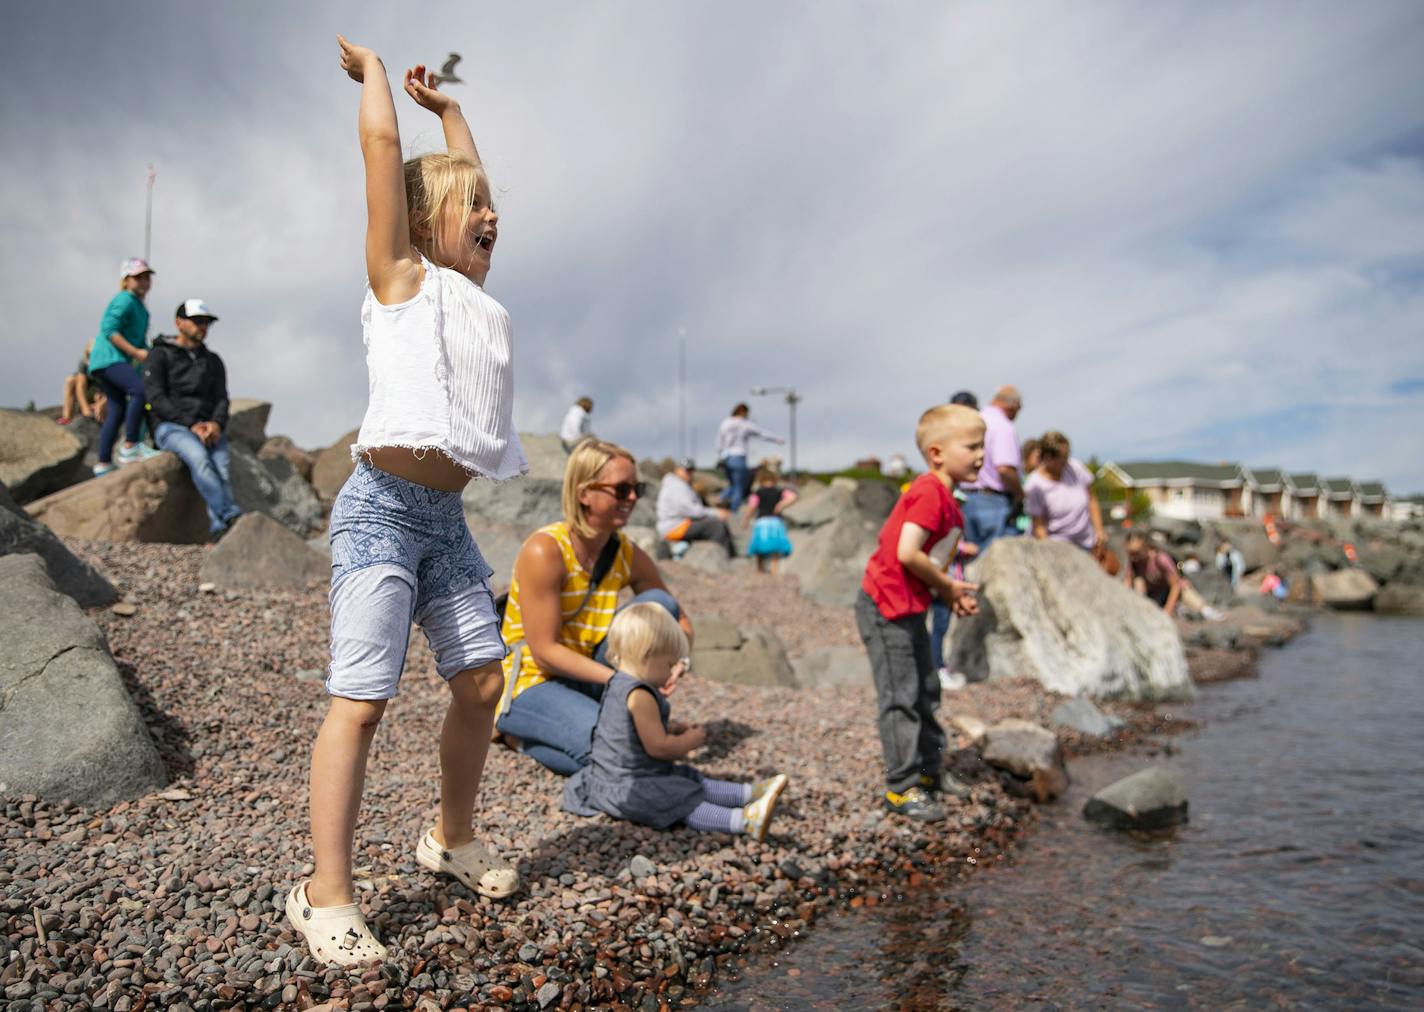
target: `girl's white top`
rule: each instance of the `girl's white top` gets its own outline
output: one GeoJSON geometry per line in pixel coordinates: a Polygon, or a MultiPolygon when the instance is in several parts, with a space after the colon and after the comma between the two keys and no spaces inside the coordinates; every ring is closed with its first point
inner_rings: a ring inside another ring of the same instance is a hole
{"type": "Polygon", "coordinates": [[[361,315],[368,370],[369,404],[356,441],[351,448],[353,460],[375,448],[390,446],[437,450],[472,473],[500,481],[529,471],[513,422],[513,370],[511,329],[507,311],[480,287],[454,270],[438,267],[422,258],[425,274],[418,294],[404,303],[386,306],[377,301],[368,285],[361,315]]]}

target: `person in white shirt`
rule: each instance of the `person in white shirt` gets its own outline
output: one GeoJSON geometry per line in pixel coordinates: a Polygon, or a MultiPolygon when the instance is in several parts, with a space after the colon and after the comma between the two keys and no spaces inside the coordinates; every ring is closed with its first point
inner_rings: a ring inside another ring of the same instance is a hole
{"type": "Polygon", "coordinates": [[[564,450],[571,453],[575,446],[592,435],[590,416],[594,406],[591,398],[585,396],[579,398],[568,410],[561,425],[559,435],[564,450]]]}
{"type": "Polygon", "coordinates": [[[784,439],[749,421],[749,406],[744,403],[738,403],[727,418],[720,425],[717,436],[716,453],[725,471],[729,483],[722,499],[732,513],[739,511],[750,489],[751,473],[747,459],[749,438],[758,438],[784,445],[784,439]]]}
{"type": "Polygon", "coordinates": [[[725,511],[709,508],[691,485],[693,465],[692,459],[684,458],[662,480],[657,501],[656,532],[662,540],[689,542],[701,540],[711,540],[722,546],[730,559],[736,555],[725,511]]]}

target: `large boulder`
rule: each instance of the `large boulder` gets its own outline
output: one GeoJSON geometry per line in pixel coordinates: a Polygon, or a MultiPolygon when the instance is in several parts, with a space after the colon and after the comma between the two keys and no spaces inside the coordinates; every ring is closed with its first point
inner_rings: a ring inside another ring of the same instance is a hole
{"type": "Polygon", "coordinates": [[[1180,783],[1172,772],[1159,768],[1148,768],[1135,773],[1100,790],[1084,805],[1083,814],[1089,820],[1114,829],[1152,830],[1166,828],[1187,820],[1188,800],[1180,783]]]}
{"type": "Polygon", "coordinates": [[[519,440],[529,466],[527,477],[533,479],[541,479],[562,482],[569,454],[564,451],[561,440],[556,434],[543,434],[519,433],[519,440]]]}
{"type": "Polygon", "coordinates": [[[1373,599],[1373,607],[1376,612],[1382,614],[1412,616],[1424,616],[1424,586],[1391,583],[1383,587],[1373,599]]]}
{"type": "Polygon", "coordinates": [[[17,502],[26,503],[66,488],[88,475],[82,471],[86,446],[66,429],[40,413],[0,409],[0,482],[6,485],[17,502]]]}
{"type": "Polygon", "coordinates": [[[675,564],[698,569],[710,573],[727,573],[735,568],[735,561],[728,556],[724,547],[710,541],[696,541],[689,545],[688,549],[675,564]]]}
{"type": "Polygon", "coordinates": [[[1312,577],[1312,591],[1318,602],[1336,610],[1369,610],[1380,588],[1377,582],[1363,569],[1349,568],[1334,572],[1319,574],[1312,577]]]}
{"type": "Polygon", "coordinates": [[[313,455],[297,446],[290,438],[284,435],[268,437],[257,452],[258,459],[265,460],[285,459],[304,480],[311,482],[315,459],[313,455]]]}
{"type": "Polygon", "coordinates": [[[359,427],[346,433],[329,446],[315,453],[310,480],[317,494],[324,503],[332,502],[355,468],[350,449],[359,434],[359,427]]]}
{"type": "Polygon", "coordinates": [[[716,616],[698,618],[693,657],[693,671],[699,676],[716,681],[742,685],[797,687],[798,681],[781,642],[774,632],[764,627],[750,627],[742,629],[716,616]]]}
{"type": "Polygon", "coordinates": [[[860,586],[866,563],[875,547],[875,532],[867,528],[852,511],[810,530],[797,529],[791,532],[793,553],[781,563],[781,572],[797,577],[802,594],[824,604],[840,607],[852,606],[860,586]]]}
{"type": "Polygon", "coordinates": [[[1195,545],[1201,541],[1203,532],[1200,523],[1196,521],[1167,517],[1153,514],[1149,522],[1150,529],[1163,535],[1166,540],[1175,545],[1195,545]]]}
{"type": "Polygon", "coordinates": [[[494,572],[488,580],[497,594],[507,591],[512,581],[514,563],[526,537],[512,526],[501,522],[467,517],[467,523],[481,553],[494,572]]]}
{"type": "Polygon", "coordinates": [[[1235,595],[1228,579],[1208,561],[1202,569],[1190,574],[1186,577],[1191,586],[1199,593],[1207,605],[1222,608],[1231,607],[1235,602],[1235,595]]]}
{"type": "MultiPolygon", "coordinates": [[[[1270,542],[1260,521],[1250,520],[1222,520],[1214,523],[1218,539],[1229,540],[1236,549],[1240,551],[1247,571],[1259,570],[1276,562],[1279,554],[1277,547],[1270,542]]],[[[1203,562],[1210,564],[1210,560],[1203,556],[1203,562]]]]}
{"type": "Polygon", "coordinates": [[[562,517],[562,482],[549,479],[516,478],[501,482],[476,478],[466,486],[462,494],[465,516],[477,539],[480,527],[485,523],[494,522],[508,525],[522,538],[562,517]]]}
{"type": "Polygon", "coordinates": [[[985,733],[981,746],[983,761],[1029,782],[1035,798],[1042,803],[1061,795],[1068,785],[1063,753],[1055,734],[1030,721],[1010,718],[990,726],[985,733]]]}
{"type": "Polygon", "coordinates": [[[258,450],[266,440],[266,426],[272,407],[270,402],[247,398],[230,399],[228,424],[225,431],[230,443],[235,446],[242,446],[254,452],[258,450]]]}
{"type": "Polygon", "coordinates": [[[856,511],[856,481],[844,478],[834,478],[828,486],[816,481],[808,481],[798,488],[798,500],[783,510],[781,515],[789,528],[813,528],[821,526],[839,518],[847,517],[856,511]]]}
{"type": "Polygon", "coordinates": [[[13,501],[4,485],[0,482],[0,556],[34,554],[42,559],[49,576],[57,588],[85,608],[112,604],[118,597],[116,590],[102,574],[72,553],[48,528],[32,519],[13,501]]]}
{"type": "Polygon", "coordinates": [[[260,512],[267,514],[304,538],[321,526],[323,515],[322,506],[313,488],[301,475],[291,461],[283,457],[259,458],[256,452],[244,444],[232,443],[230,473],[234,499],[244,513],[260,512]]]}
{"type": "Polygon", "coordinates": [[[200,572],[200,579],[223,589],[279,589],[300,591],[330,575],[330,560],[307,545],[303,539],[275,520],[260,511],[241,516],[217,545],[205,557],[200,572]]]}
{"type": "Polygon", "coordinates": [[[817,689],[846,686],[872,686],[873,678],[869,659],[864,648],[859,646],[833,646],[819,649],[792,661],[798,683],[805,688],[817,689]]]}
{"type": "Polygon", "coordinates": [[[1090,554],[1065,543],[1012,538],[997,540],[971,568],[970,579],[979,583],[977,615],[957,620],[952,629],[949,667],[971,679],[1033,677],[1051,691],[1070,696],[1085,694],[1096,698],[1181,699],[1193,696],[1183,645],[1173,622],[1158,606],[1102,572],[1090,554]]]}
{"type": "Polygon", "coordinates": [[[102,633],[73,600],[57,591],[37,554],[0,556],[0,641],[5,645],[0,664],[0,795],[35,794],[54,800],[65,798],[82,805],[102,806],[139,796],[165,784],[166,772],[147,729],[109,653],[102,633]]]}
{"type": "Polygon", "coordinates": [[[208,524],[205,504],[193,484],[185,465],[172,453],[162,453],[154,457],[122,467],[102,477],[87,481],[33,502],[27,508],[29,515],[60,536],[115,542],[127,541],[202,544],[208,539],[208,524]]]}

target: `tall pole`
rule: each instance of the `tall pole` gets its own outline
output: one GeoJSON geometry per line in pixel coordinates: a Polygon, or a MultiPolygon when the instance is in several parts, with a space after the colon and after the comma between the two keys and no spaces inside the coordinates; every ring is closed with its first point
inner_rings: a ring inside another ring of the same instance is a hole
{"type": "Polygon", "coordinates": [[[149,164],[147,172],[146,187],[146,214],[145,219],[144,258],[146,262],[151,260],[151,234],[153,195],[153,191],[156,174],[155,165],[149,164]]]}
{"type": "Polygon", "coordinates": [[[797,444],[796,411],[797,404],[800,399],[799,395],[793,389],[788,391],[786,399],[789,406],[790,422],[789,436],[790,446],[790,468],[792,476],[797,475],[797,444]]]}
{"type": "Polygon", "coordinates": [[[686,328],[679,328],[679,418],[678,441],[678,454],[679,458],[687,456],[686,433],[686,374],[685,370],[686,360],[686,328]]]}

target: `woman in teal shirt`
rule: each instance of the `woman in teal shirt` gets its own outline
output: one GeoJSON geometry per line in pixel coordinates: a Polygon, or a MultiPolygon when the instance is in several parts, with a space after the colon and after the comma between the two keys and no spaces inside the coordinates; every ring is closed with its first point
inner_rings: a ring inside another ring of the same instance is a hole
{"type": "Polygon", "coordinates": [[[154,455],[158,452],[139,443],[145,408],[143,384],[138,369],[148,355],[147,334],[150,315],[143,301],[150,288],[154,272],[144,259],[130,257],[121,267],[121,289],[108,304],[89,359],[89,372],[108,398],[109,404],[100,435],[95,474],[102,475],[114,469],[113,452],[121,421],[124,427],[125,441],[118,451],[118,464],[131,463],[154,455]]]}

